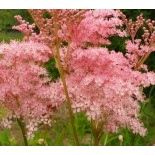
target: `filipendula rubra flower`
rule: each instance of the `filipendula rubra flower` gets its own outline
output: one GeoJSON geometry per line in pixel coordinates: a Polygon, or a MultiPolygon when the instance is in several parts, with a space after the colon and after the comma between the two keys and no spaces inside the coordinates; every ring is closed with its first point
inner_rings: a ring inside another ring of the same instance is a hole
{"type": "Polygon", "coordinates": [[[71,62],[70,74],[66,75],[67,83],[72,104],[72,108],[74,109],[74,112],[83,112],[87,115],[89,120],[98,123],[102,122],[104,131],[114,132],[118,132],[120,128],[126,128],[131,129],[134,133],[138,133],[143,136],[146,134],[146,130],[143,125],[139,119],[140,105],[139,103],[144,101],[145,97],[141,88],[150,86],[150,84],[155,84],[155,74],[152,72],[141,73],[141,72],[133,70],[130,66],[129,60],[125,58],[121,52],[110,51],[106,48],[89,48],[87,49],[76,49],[71,57],[71,62]]]}
{"type": "Polygon", "coordinates": [[[34,137],[33,132],[37,130],[39,124],[44,124],[51,125],[51,120],[50,118],[55,110],[55,109],[62,103],[58,101],[62,98],[54,95],[60,92],[58,88],[61,85],[49,82],[50,78],[49,79],[46,69],[42,65],[49,60],[49,58],[51,55],[49,48],[39,43],[35,43],[31,41],[27,42],[19,42],[13,41],[9,44],[3,43],[0,44],[0,103],[4,108],[8,109],[8,114],[3,118],[2,123],[5,127],[11,127],[12,120],[20,119],[24,123],[27,130],[27,137],[30,138],[34,137]]]}
{"type": "MultiPolygon", "coordinates": [[[[141,39],[135,39],[136,34],[138,30],[143,24],[145,20],[143,19],[142,15],[137,17],[136,25],[132,27],[131,25],[130,35],[132,39],[126,41],[126,46],[127,52],[124,56],[121,52],[110,51],[106,48],[85,46],[84,47],[82,42],[81,47],[75,47],[76,42],[71,45],[70,52],[70,56],[69,61],[66,61],[66,57],[68,51],[67,48],[61,48],[61,56],[63,61],[64,69],[67,65],[67,72],[66,79],[72,105],[74,112],[85,112],[91,122],[93,121],[97,124],[103,126],[104,131],[114,132],[118,132],[120,128],[126,128],[131,129],[134,133],[138,133],[143,137],[146,133],[143,123],[139,120],[140,105],[139,103],[144,101],[145,97],[142,90],[144,88],[155,84],[155,73],[147,70],[147,66],[140,62],[145,59],[145,55],[148,56],[154,49],[154,31],[153,26],[154,22],[146,20],[150,31],[144,27],[144,33],[143,37],[145,45],[141,44],[141,39]],[[136,29],[133,31],[133,27],[136,29]]],[[[106,30],[104,26],[96,28],[96,32],[100,31],[104,31],[102,37],[107,41],[103,41],[102,44],[109,44],[108,36],[112,36],[108,32],[110,28],[106,30]]],[[[121,32],[122,36],[124,36],[127,34],[123,31],[115,29],[112,35],[120,35],[116,32],[121,32]]],[[[98,44],[91,39],[95,36],[86,39],[88,43],[98,44]]],[[[95,11],[101,13],[100,16],[104,19],[104,11],[95,11]]],[[[84,31],[87,31],[90,36],[92,28],[90,30],[85,28],[84,31]]],[[[83,38],[88,35],[83,35],[83,37],[81,36],[79,40],[85,42],[83,38]]],[[[117,24],[119,20],[120,25],[122,24],[120,20],[116,18],[117,24]]],[[[105,24],[103,20],[101,23],[106,25],[107,22],[105,18],[105,24]]],[[[99,38],[97,43],[101,43],[99,38]]],[[[89,27],[88,26],[85,22],[85,27],[89,27]]],[[[115,25],[110,23],[109,23],[109,25],[115,25]]],[[[83,19],[83,21],[88,19],[83,19]]]]}
{"type": "MultiPolygon", "coordinates": [[[[60,51],[61,61],[65,74],[67,85],[72,106],[74,112],[84,112],[88,116],[88,120],[95,122],[96,124],[101,124],[104,131],[117,132],[121,128],[130,128],[134,133],[138,133],[143,136],[146,134],[146,130],[143,125],[143,124],[139,119],[140,105],[139,103],[144,101],[145,97],[141,89],[155,84],[155,74],[152,72],[148,72],[147,67],[148,66],[138,63],[139,58],[135,57],[133,49],[137,49],[140,56],[143,56],[144,51],[146,51],[146,46],[140,46],[144,49],[139,50],[138,48],[140,41],[134,39],[139,27],[143,25],[144,20],[141,16],[137,18],[137,24],[132,26],[132,22],[129,22],[131,27],[127,26],[130,32],[126,33],[123,29],[123,23],[127,23],[126,19],[122,20],[120,18],[122,15],[118,10],[87,10],[78,16],[77,16],[78,22],[75,20],[69,20],[76,15],[79,11],[69,10],[30,10],[33,17],[41,32],[40,34],[43,42],[52,49],[55,49],[56,37],[57,37],[58,47],[60,51]],[[117,35],[121,37],[126,36],[127,33],[131,34],[132,42],[127,40],[126,45],[127,53],[125,56],[120,52],[110,51],[104,46],[110,43],[109,37],[112,36],[117,35]],[[44,18],[43,16],[45,12],[51,14],[50,18],[44,18]],[[138,69],[142,67],[146,69],[142,72],[138,69]],[[67,48],[64,42],[67,42],[67,48]],[[133,48],[132,43],[135,43],[133,48]]],[[[148,31],[145,30],[144,38],[147,43],[148,31]]],[[[58,95],[64,100],[64,93],[58,95]]],[[[148,20],[148,24],[152,30],[152,28],[148,20]]],[[[154,40],[154,34],[151,39],[154,40]]],[[[151,40],[149,41],[153,44],[151,40]]]]}

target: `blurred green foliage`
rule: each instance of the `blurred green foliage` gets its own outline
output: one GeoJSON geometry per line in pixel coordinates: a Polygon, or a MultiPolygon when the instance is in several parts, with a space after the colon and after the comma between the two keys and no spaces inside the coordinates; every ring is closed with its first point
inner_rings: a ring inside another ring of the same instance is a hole
{"type": "Polygon", "coordinates": [[[133,10],[129,9],[122,9],[121,11],[126,15],[129,20],[129,18],[135,21],[137,16],[141,14],[142,13],[144,18],[146,19],[150,19],[154,20],[155,19],[154,14],[155,16],[155,9],[131,9],[133,10]]]}
{"type": "Polygon", "coordinates": [[[16,141],[14,137],[10,138],[11,137],[10,134],[10,130],[8,129],[4,129],[6,130],[0,130],[0,146],[12,146],[16,145],[16,141]]]}
{"type": "Polygon", "coordinates": [[[46,63],[44,64],[46,65],[44,65],[47,70],[50,77],[52,77],[53,82],[54,81],[60,76],[58,70],[55,65],[55,61],[54,58],[52,58],[46,63]]]}
{"type": "Polygon", "coordinates": [[[18,21],[13,17],[16,15],[21,15],[23,19],[30,22],[31,23],[33,23],[33,21],[31,17],[27,11],[28,10],[17,10],[19,9],[13,10],[9,9],[7,10],[3,9],[5,10],[0,10],[0,32],[4,31],[5,32],[10,31],[12,27],[13,26],[18,24],[18,21]]]}
{"type": "Polygon", "coordinates": [[[9,40],[22,40],[23,36],[21,33],[15,32],[0,32],[0,42],[4,42],[3,41],[8,43],[9,42],[11,41],[9,40]]]}

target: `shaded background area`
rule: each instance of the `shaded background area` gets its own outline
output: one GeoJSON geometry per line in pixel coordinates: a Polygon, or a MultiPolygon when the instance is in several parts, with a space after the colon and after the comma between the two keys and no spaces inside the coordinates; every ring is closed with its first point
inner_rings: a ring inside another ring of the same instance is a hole
{"type": "Polygon", "coordinates": [[[16,15],[21,15],[25,20],[30,22],[31,24],[33,21],[29,14],[28,14],[27,10],[0,10],[0,41],[6,40],[4,41],[9,42],[10,39],[22,39],[22,34],[16,31],[12,30],[12,26],[17,25],[18,23],[14,17],[16,15]]]}
{"type": "MultiPolygon", "coordinates": [[[[148,134],[144,138],[137,135],[132,134],[129,130],[123,130],[116,134],[109,134],[105,133],[101,141],[101,145],[121,145],[118,139],[118,135],[123,135],[124,140],[122,145],[126,146],[151,145],[155,144],[155,87],[153,86],[144,90],[144,91],[148,99],[147,99],[146,103],[142,103],[141,111],[140,116],[148,130],[148,134]]],[[[70,121],[69,120],[67,109],[66,109],[65,105],[59,109],[58,109],[53,119],[52,127],[44,127],[40,126],[40,130],[36,134],[34,139],[28,142],[31,145],[75,145],[70,121]],[[39,139],[44,139],[44,143],[40,144],[39,139]]],[[[4,41],[8,43],[11,39],[22,40],[23,36],[20,32],[12,30],[12,26],[19,24],[14,17],[16,15],[21,15],[23,19],[33,24],[33,21],[27,10],[0,10],[0,42],[4,41]]],[[[0,145],[23,145],[23,142],[20,130],[15,122],[11,130],[0,128],[0,145]]],[[[75,117],[76,126],[78,131],[79,138],[83,145],[90,145],[92,142],[91,132],[90,126],[88,122],[86,117],[82,114],[76,114],[75,117]]],[[[143,13],[145,19],[150,19],[155,20],[155,10],[145,10],[120,10],[129,18],[135,20],[137,16],[143,13]]],[[[112,44],[108,48],[118,51],[125,52],[125,38],[113,37],[111,39],[112,44]]],[[[57,70],[55,67],[55,63],[52,58],[48,63],[45,64],[50,76],[54,79],[58,78],[59,75],[57,70]]],[[[148,65],[150,70],[155,71],[155,51],[150,56],[146,62],[148,65]]],[[[2,111],[2,116],[0,113],[0,120],[4,114],[5,116],[6,110],[0,108],[1,113],[2,111]]],[[[137,36],[141,36],[141,30],[137,36]]]]}
{"type": "Polygon", "coordinates": [[[3,32],[11,31],[12,26],[18,24],[18,23],[14,18],[15,15],[21,15],[23,18],[24,19],[27,21],[29,21],[31,24],[33,21],[27,10],[13,10],[7,9],[9,10],[0,10],[0,31],[3,32]]]}

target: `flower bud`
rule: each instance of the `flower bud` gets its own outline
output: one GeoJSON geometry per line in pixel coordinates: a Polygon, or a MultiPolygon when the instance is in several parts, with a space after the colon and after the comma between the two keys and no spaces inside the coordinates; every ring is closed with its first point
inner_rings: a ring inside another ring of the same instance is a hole
{"type": "Polygon", "coordinates": [[[39,145],[44,145],[45,144],[45,140],[43,139],[39,139],[38,142],[39,145]]]}
{"type": "Polygon", "coordinates": [[[123,141],[123,136],[121,135],[119,135],[118,138],[121,144],[123,141]]]}

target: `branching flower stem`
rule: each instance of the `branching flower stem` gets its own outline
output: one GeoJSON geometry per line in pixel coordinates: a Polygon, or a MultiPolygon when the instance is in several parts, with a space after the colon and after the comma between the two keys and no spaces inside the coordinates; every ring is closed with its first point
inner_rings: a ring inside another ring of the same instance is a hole
{"type": "MultiPolygon", "coordinates": [[[[28,146],[28,141],[27,140],[25,128],[25,124],[22,122],[20,118],[17,118],[17,122],[21,130],[24,142],[25,146],[28,146]]],[[[15,99],[18,107],[20,107],[20,105],[18,96],[13,96],[15,95],[11,94],[15,99]]]]}
{"type": "MultiPolygon", "coordinates": [[[[60,75],[60,77],[62,81],[63,86],[66,98],[66,102],[69,113],[70,119],[71,119],[71,123],[73,130],[74,137],[76,141],[76,144],[79,146],[80,145],[76,129],[75,125],[73,112],[72,109],[70,100],[67,86],[65,77],[65,73],[64,73],[60,58],[60,44],[58,36],[58,27],[55,21],[54,24],[55,29],[56,45],[56,49],[51,48],[51,47],[52,46],[48,45],[52,52],[53,50],[54,54],[54,57],[56,64],[57,67],[60,75]]],[[[40,30],[40,28],[39,24],[35,21],[35,19],[32,14],[31,11],[28,10],[31,16],[38,27],[40,30]]]]}
{"type": "Polygon", "coordinates": [[[144,63],[147,58],[148,58],[152,51],[147,52],[141,59],[140,59],[136,65],[134,70],[138,70],[140,66],[144,63]]]}
{"type": "Polygon", "coordinates": [[[103,135],[103,127],[102,129],[103,125],[103,122],[99,123],[96,123],[96,122],[92,120],[91,122],[91,126],[94,139],[94,146],[98,146],[101,139],[103,135]]]}
{"type": "Polygon", "coordinates": [[[68,109],[70,117],[73,130],[74,135],[77,145],[80,145],[79,142],[76,129],[75,126],[74,117],[73,112],[71,106],[69,95],[66,82],[65,77],[65,76],[60,60],[59,45],[58,40],[57,38],[56,53],[55,58],[56,64],[58,68],[60,74],[60,78],[61,78],[65,94],[66,98],[66,102],[68,109]]]}
{"type": "Polygon", "coordinates": [[[25,146],[28,146],[28,143],[26,135],[25,126],[23,122],[19,119],[17,117],[17,122],[21,129],[22,133],[22,134],[24,141],[25,146]]]}

